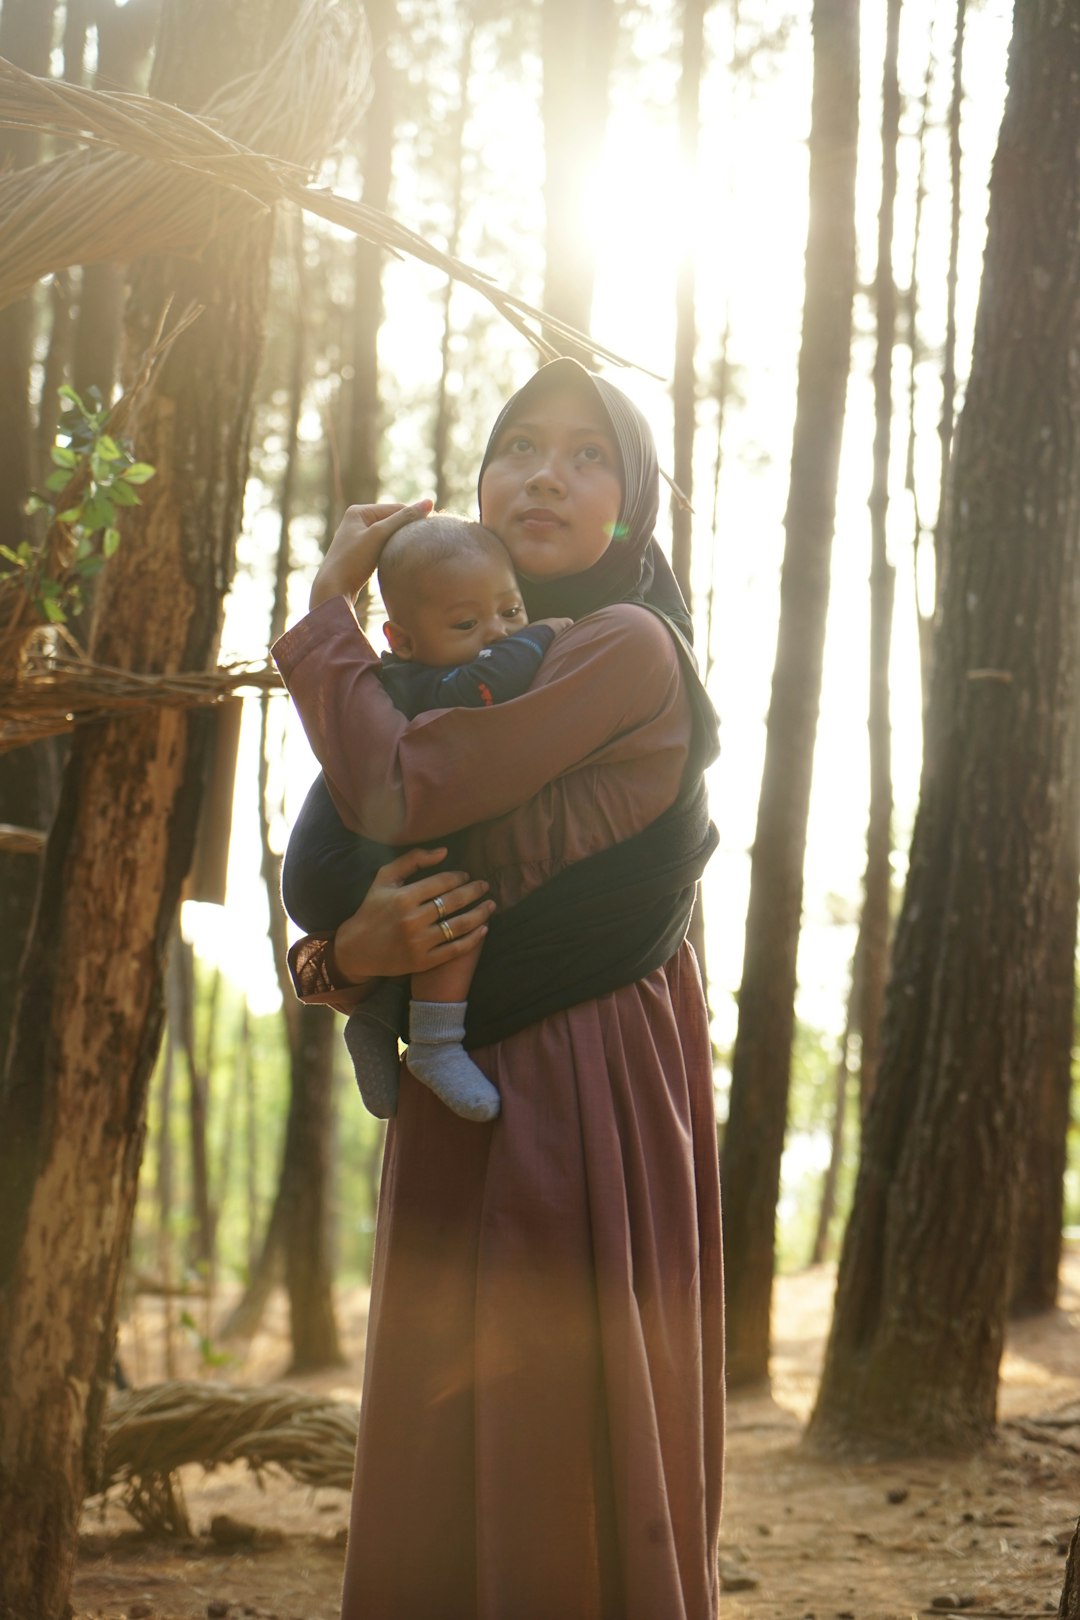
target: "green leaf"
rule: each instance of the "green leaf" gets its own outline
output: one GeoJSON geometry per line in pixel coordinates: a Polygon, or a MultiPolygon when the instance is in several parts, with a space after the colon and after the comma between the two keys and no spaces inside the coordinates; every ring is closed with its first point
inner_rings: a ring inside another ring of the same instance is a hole
{"type": "Polygon", "coordinates": [[[81,518],[83,509],[81,504],[68,508],[57,516],[56,521],[71,524],[79,522],[81,518]]]}
{"type": "Polygon", "coordinates": [[[66,623],[67,619],[64,610],[59,601],[49,597],[43,597],[40,602],[40,606],[47,621],[51,623],[66,623]]]}
{"type": "Polygon", "coordinates": [[[70,480],[70,473],[62,468],[50,474],[45,485],[46,489],[51,492],[57,492],[66,488],[70,480]]]}
{"type": "Polygon", "coordinates": [[[63,400],[67,400],[72,403],[85,415],[86,409],[81,398],[74,388],[66,384],[59,387],[58,392],[58,397],[63,400]]]}
{"type": "Polygon", "coordinates": [[[90,532],[95,532],[112,524],[116,515],[114,502],[101,492],[97,491],[83,504],[82,526],[90,532]]]}
{"type": "Polygon", "coordinates": [[[117,506],[124,507],[136,506],[141,504],[140,498],[132,487],[121,478],[117,478],[108,484],[109,496],[117,506]]]}
{"type": "Polygon", "coordinates": [[[106,559],[101,553],[95,553],[82,560],[75,563],[75,570],[81,578],[90,579],[96,576],[105,565],[106,559]]]}
{"type": "Polygon", "coordinates": [[[56,466],[69,469],[75,469],[77,458],[74,450],[54,444],[50,452],[51,460],[56,466]]]}
{"type": "Polygon", "coordinates": [[[0,544],[0,555],[19,567],[25,567],[25,561],[14,551],[5,544],[0,544]]]}
{"type": "Polygon", "coordinates": [[[52,510],[51,505],[40,496],[36,494],[32,494],[27,499],[24,506],[24,512],[28,515],[32,515],[41,510],[52,510]]]}
{"type": "Polygon", "coordinates": [[[156,469],[147,463],[137,462],[124,471],[121,476],[129,483],[139,485],[146,483],[155,475],[156,469]]]}
{"type": "Polygon", "coordinates": [[[120,537],[118,529],[112,525],[105,529],[102,540],[102,551],[105,558],[111,558],[115,553],[119,545],[120,537]]]}
{"type": "Polygon", "coordinates": [[[96,450],[98,455],[107,462],[118,460],[122,454],[121,449],[114,439],[107,434],[102,434],[97,441],[96,450]]]}

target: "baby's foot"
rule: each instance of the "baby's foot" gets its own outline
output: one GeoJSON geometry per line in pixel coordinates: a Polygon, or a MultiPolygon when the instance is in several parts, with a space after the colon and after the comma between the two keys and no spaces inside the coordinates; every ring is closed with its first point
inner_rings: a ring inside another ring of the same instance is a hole
{"type": "Polygon", "coordinates": [[[410,1006],[410,1042],[406,1055],[406,1065],[416,1078],[426,1085],[455,1113],[469,1121],[487,1122],[498,1116],[501,1104],[498,1091],[471,1060],[463,1049],[465,1003],[441,1003],[411,1001],[410,1006]]]}
{"type": "Polygon", "coordinates": [[[344,1036],[360,1094],[366,1108],[376,1117],[386,1119],[393,1117],[397,1111],[400,1064],[397,1032],[405,988],[401,981],[387,980],[379,985],[346,1022],[344,1036]]]}

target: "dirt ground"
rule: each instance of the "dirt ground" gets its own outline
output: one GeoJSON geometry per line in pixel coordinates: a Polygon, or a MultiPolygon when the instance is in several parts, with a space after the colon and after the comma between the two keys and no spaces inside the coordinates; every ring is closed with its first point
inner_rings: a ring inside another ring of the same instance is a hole
{"type": "MultiPolygon", "coordinates": [[[[731,1400],[728,1481],[721,1547],[724,1620],[906,1620],[917,1615],[1036,1617],[1056,1612],[1069,1538],[1080,1510],[1080,1245],[1066,1259],[1061,1310],[1013,1329],[1003,1368],[1000,1440],[982,1456],[958,1464],[926,1460],[883,1466],[828,1466],[804,1456],[797,1443],[813,1397],[831,1305],[833,1273],[825,1267],[780,1280],[777,1291],[772,1395],[731,1400]]],[[[196,1539],[174,1543],[147,1540],[118,1505],[89,1504],[85,1514],[73,1600],[77,1620],[193,1620],[217,1616],[266,1620],[336,1620],[348,1501],[341,1490],[310,1490],[277,1478],[261,1489],[243,1468],[236,1466],[212,1474],[186,1469],[183,1487],[196,1539]],[[256,1528],[256,1543],[230,1552],[205,1534],[211,1520],[222,1513],[256,1528]]],[[[122,1355],[134,1383],[153,1382],[164,1376],[160,1307],[143,1305],[122,1331],[122,1355]]],[[[358,1290],[342,1299],[342,1324],[352,1363],[338,1375],[296,1381],[303,1387],[347,1399],[358,1395],[366,1312],[366,1297],[358,1290]]],[[[285,1364],[284,1305],[279,1299],[246,1361],[213,1372],[231,1383],[281,1378],[285,1364]]],[[[191,1358],[176,1371],[191,1376],[191,1358]]]]}

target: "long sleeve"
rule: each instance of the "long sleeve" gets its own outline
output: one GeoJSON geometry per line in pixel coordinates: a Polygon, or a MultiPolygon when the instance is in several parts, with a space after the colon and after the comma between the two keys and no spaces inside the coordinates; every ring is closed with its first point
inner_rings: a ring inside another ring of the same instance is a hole
{"type": "Polygon", "coordinates": [[[435,711],[406,722],[378,681],[378,661],[344,597],[322,604],[276,643],[273,652],[345,822],[366,835],[395,845],[420,841],[503,815],[531,799],[542,787],[585,761],[592,753],[651,720],[671,703],[681,681],[677,655],[667,629],[647,610],[627,604],[607,608],[572,626],[555,640],[531,688],[521,696],[492,707],[435,711]]]}
{"type": "Polygon", "coordinates": [[[528,690],[557,632],[552,625],[540,623],[534,626],[526,626],[482,652],[470,663],[446,669],[412,663],[383,664],[383,680],[399,708],[411,718],[427,710],[455,707],[483,707],[507,701],[528,690]]]}

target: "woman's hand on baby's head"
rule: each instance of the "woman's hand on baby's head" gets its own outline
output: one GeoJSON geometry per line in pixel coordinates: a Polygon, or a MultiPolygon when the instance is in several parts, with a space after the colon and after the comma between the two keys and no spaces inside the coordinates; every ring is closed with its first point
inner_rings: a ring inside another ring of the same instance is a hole
{"type": "Polygon", "coordinates": [[[374,574],[381,551],[393,533],[406,524],[429,515],[434,503],[428,497],[412,504],[384,503],[348,506],[313,582],[309,605],[312,610],[336,596],[344,595],[353,600],[374,574]]]}

